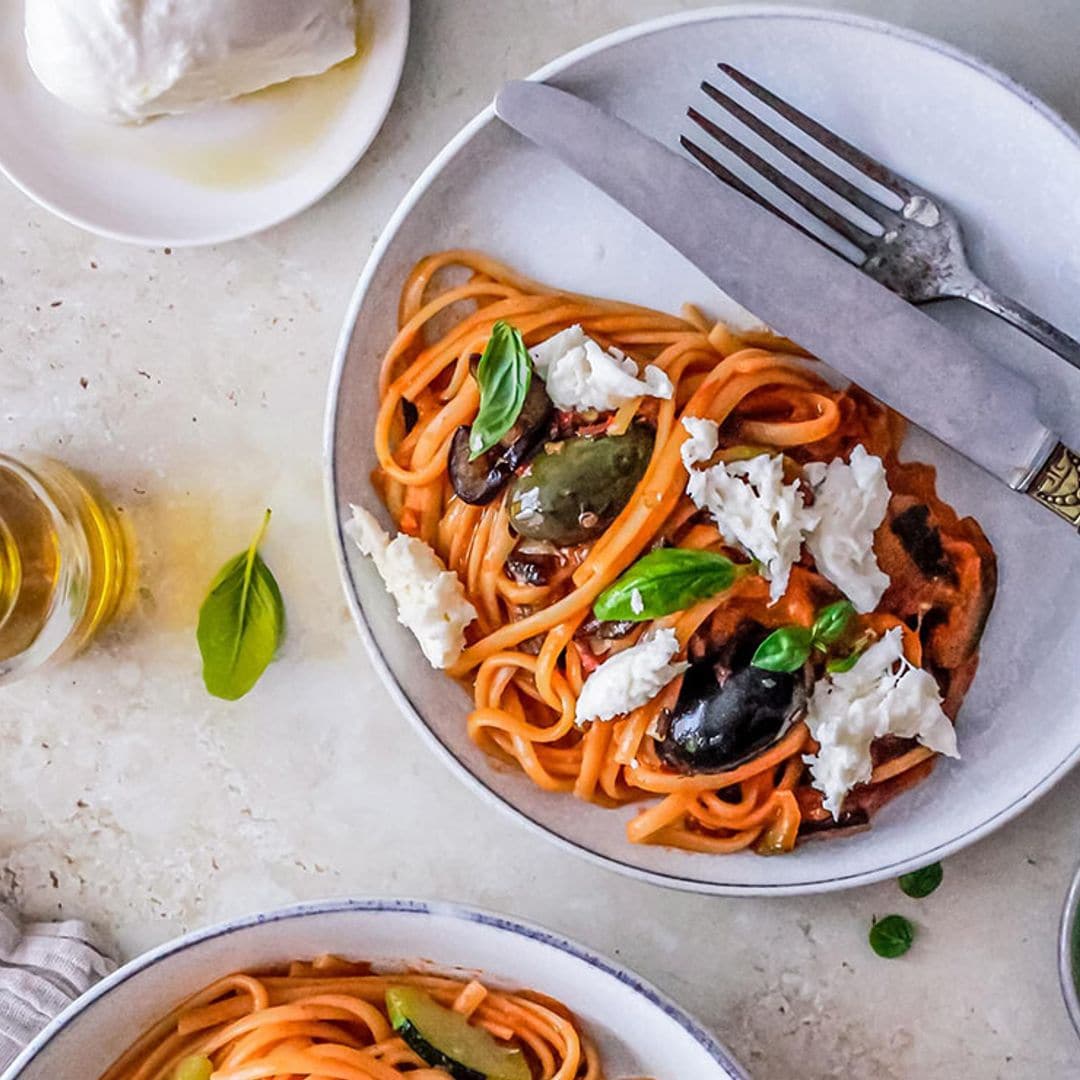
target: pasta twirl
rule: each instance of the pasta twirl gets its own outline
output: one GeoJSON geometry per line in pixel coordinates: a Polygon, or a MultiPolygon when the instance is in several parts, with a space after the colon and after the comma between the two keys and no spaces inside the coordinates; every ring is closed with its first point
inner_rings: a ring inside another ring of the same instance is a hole
{"type": "MultiPolygon", "coordinates": [[[[413,269],[402,289],[398,333],[382,362],[375,446],[379,463],[373,481],[401,530],[426,541],[460,578],[478,614],[464,651],[449,673],[471,687],[475,706],[465,722],[476,744],[519,768],[539,787],[605,806],[644,804],[627,829],[629,840],[718,854],[752,848],[764,853],[790,851],[799,835],[866,822],[881,803],[928,775],[934,755],[907,738],[876,741],[873,776],[850,792],[842,821],[831,820],[802,760],[816,749],[804,724],[796,723],[774,744],[730,769],[686,775],[662,761],[656,745],[680,683],[610,723],[576,726],[575,707],[584,680],[605,659],[638,640],[648,623],[608,640],[591,615],[596,598],[640,557],[658,545],[731,553],[732,547],[686,494],[683,417],[703,417],[718,424],[721,461],[764,450],[783,455],[785,473],[799,475],[806,464],[848,457],[857,445],[884,462],[892,501],[874,545],[892,584],[875,611],[857,621],[865,641],[900,628],[908,660],[931,670],[953,718],[977,664],[977,641],[994,592],[994,554],[975,521],[960,518],[937,496],[932,468],[898,461],[904,421],[856,388],[837,388],[791,343],[762,334],[742,335],[688,307],[678,317],[630,304],[577,295],[544,286],[475,251],[447,251],[427,257],[413,269]],[[634,423],[655,432],[650,458],[635,491],[600,536],[553,552],[523,550],[510,525],[505,494],[484,505],[467,505],[455,495],[448,470],[454,433],[475,418],[480,396],[469,369],[499,320],[513,324],[530,348],[575,324],[602,346],[661,369],[674,387],[671,398],[636,397],[608,415],[557,414],[552,431],[622,434],[634,423]],[[910,510],[922,515],[923,532],[942,549],[941,572],[919,563],[922,533],[905,534],[898,519],[910,510]],[[521,551],[549,562],[535,580],[514,571],[521,551]]],[[[777,603],[761,576],[742,576],[729,591],[654,622],[674,629],[686,658],[698,660],[749,622],[766,630],[787,625],[810,627],[816,611],[840,595],[804,552],[777,603]]]]}
{"type": "Polygon", "coordinates": [[[533,1080],[605,1080],[598,1053],[565,1005],[529,989],[511,992],[492,988],[481,982],[423,973],[373,973],[369,965],[323,955],[312,962],[294,962],[286,969],[270,974],[234,974],[205,987],[152,1027],[105,1073],[101,1080],[172,1080],[202,1062],[215,1080],[398,1080],[446,1080],[450,1073],[425,1061],[394,1028],[386,1005],[388,992],[407,988],[421,991],[493,1036],[500,1044],[520,1051],[533,1080]]]}

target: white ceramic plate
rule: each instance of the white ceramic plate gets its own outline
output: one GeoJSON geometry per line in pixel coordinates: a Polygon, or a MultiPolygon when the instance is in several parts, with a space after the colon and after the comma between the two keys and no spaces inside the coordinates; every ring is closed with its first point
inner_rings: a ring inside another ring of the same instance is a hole
{"type": "MultiPolygon", "coordinates": [[[[977,514],[1000,556],[1001,583],[977,678],[958,721],[962,762],[941,761],[930,780],[884,808],[866,834],[806,844],[784,858],[703,855],[627,844],[623,827],[635,808],[614,812],[539,791],[521,774],[493,765],[466,737],[467,694],[425,664],[370,565],[340,537],[350,500],[379,507],[369,482],[378,359],[393,336],[399,285],[415,260],[428,251],[459,245],[482,247],[530,275],[571,288],[674,310],[688,299],[721,316],[734,310],[730,302],[667,246],[590,187],[501,125],[488,109],[461,133],[418,181],[389,226],[361,279],[343,334],[328,416],[328,478],[348,595],[365,641],[402,708],[441,755],[480,790],[556,840],[619,869],[672,886],[720,893],[825,891],[887,878],[957,850],[1019,813],[1075,763],[1080,745],[1080,668],[1075,661],[1080,602],[1079,548],[1061,523],[917,431],[910,434],[907,455],[938,464],[942,492],[961,512],[977,514]]],[[[807,10],[750,7],[687,14],[617,34],[569,55],[539,73],[675,146],[687,103],[704,104],[698,85],[720,59],[732,62],[954,205],[967,229],[974,260],[992,282],[1017,294],[1074,334],[1079,330],[1075,302],[1080,253],[1060,238],[1080,234],[1080,148],[1075,132],[1024,91],[984,66],[924,37],[856,17],[807,10]]],[[[1080,389],[1076,372],[1003,326],[940,306],[934,310],[991,351],[1032,374],[1046,391],[1046,419],[1080,446],[1080,389]]]]}
{"type": "Polygon", "coordinates": [[[60,102],[43,89],[26,63],[21,2],[0,4],[0,169],[30,197],[69,222],[107,237],[150,246],[188,246],[224,242],[266,229],[311,206],[344,178],[372,142],[389,110],[399,82],[408,40],[410,0],[359,0],[363,45],[361,55],[320,76],[300,80],[182,116],[160,118],[140,126],[115,125],[89,118],[60,102]]]}
{"type": "Polygon", "coordinates": [[[42,1032],[4,1074],[2,1080],[48,1080],[98,1077],[141,1032],[184,998],[228,973],[331,953],[394,967],[414,965],[433,971],[478,973],[496,986],[535,989],[558,998],[577,1015],[597,1043],[611,1078],[653,1076],[660,1080],[738,1080],[747,1076],[727,1051],[702,1026],[635,974],[554,933],[493,914],[447,904],[405,900],[348,900],[296,906],[219,925],[174,941],[129,963],[77,1001],[42,1032]]]}

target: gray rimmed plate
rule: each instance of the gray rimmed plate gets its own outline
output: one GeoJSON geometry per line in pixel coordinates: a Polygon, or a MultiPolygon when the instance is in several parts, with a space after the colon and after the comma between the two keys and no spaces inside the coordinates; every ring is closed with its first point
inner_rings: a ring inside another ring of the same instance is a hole
{"type": "Polygon", "coordinates": [[[534,988],[557,998],[575,1013],[595,1040],[612,1078],[649,1075],[662,1080],[746,1080],[746,1075],[723,1046],[697,1022],[636,974],[553,932],[500,915],[447,903],[402,899],[352,899],[309,903],[228,921],[168,943],[132,961],[82,996],[42,1031],[3,1074],[2,1080],[39,1080],[100,1076],[128,1044],[188,995],[236,970],[257,970],[330,952],[372,962],[389,970],[409,967],[454,974],[477,973],[494,986],[534,988]]]}
{"type": "MultiPolygon", "coordinates": [[[[905,456],[937,464],[942,492],[961,512],[977,514],[998,552],[1002,584],[984,642],[982,666],[959,720],[962,761],[940,763],[931,779],[878,813],[871,831],[841,840],[805,844],[789,857],[709,856],[628,844],[623,833],[628,811],[608,811],[537,790],[524,776],[493,764],[469,742],[464,723],[470,700],[456,685],[426,666],[371,566],[342,537],[350,501],[379,508],[370,481],[377,361],[395,333],[398,290],[412,263],[429,251],[458,246],[480,247],[531,275],[563,286],[674,310],[686,299],[736,322],[747,316],[660,241],[586,184],[503,127],[487,109],[462,131],[424,173],[397,211],[361,277],[344,329],[330,392],[326,440],[328,491],[347,594],[362,635],[401,708],[445,760],[487,798],[571,849],[635,876],[682,888],[727,894],[827,891],[890,877],[953,852],[1012,818],[1059,779],[1080,755],[1080,678],[1074,647],[1080,615],[1079,548],[1062,528],[921,432],[910,433],[905,456]]],[[[865,19],[804,9],[737,7],[680,15],[613,35],[564,57],[537,75],[589,98],[673,145],[701,80],[723,59],[752,74],[873,154],[951,202],[967,229],[973,256],[986,276],[1076,333],[1074,298],[1080,258],[1058,242],[1080,230],[1080,140],[1041,103],[991,69],[930,39],[865,19]],[[982,135],[985,115],[994,115],[997,134],[992,141],[982,135]]],[[[936,313],[1036,379],[1045,392],[1046,419],[1075,441],[1080,433],[1080,382],[1073,371],[995,323],[941,306],[936,313]]]]}

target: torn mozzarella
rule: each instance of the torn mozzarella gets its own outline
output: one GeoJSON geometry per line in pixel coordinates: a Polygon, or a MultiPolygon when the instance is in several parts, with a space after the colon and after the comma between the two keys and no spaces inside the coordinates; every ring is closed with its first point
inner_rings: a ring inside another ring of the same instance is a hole
{"type": "Polygon", "coordinates": [[[851,454],[849,464],[838,458],[828,463],[812,462],[805,467],[805,474],[814,491],[814,510],[820,520],[807,536],[807,544],[818,570],[848,597],[859,612],[867,613],[875,610],[891,580],[879,567],[873,547],[875,533],[885,517],[891,495],[881,459],[869,454],[862,445],[856,445],[851,454]]]}
{"type": "Polygon", "coordinates": [[[414,634],[426,658],[435,668],[447,668],[458,659],[465,645],[465,629],[476,617],[476,610],[466,597],[463,585],[457,575],[447,570],[433,550],[421,540],[402,534],[391,539],[369,512],[354,504],[352,508],[352,519],[344,528],[364,554],[371,557],[384,581],[387,590],[395,599],[399,621],[414,634]]]}
{"type": "Polygon", "coordinates": [[[688,417],[681,422],[691,437],[681,447],[683,463],[688,473],[686,491],[696,506],[709,512],[726,541],[739,545],[762,564],[764,576],[771,582],[770,595],[774,603],[782,597],[787,587],[792,565],[799,559],[804,535],[818,523],[816,508],[806,508],[800,483],[784,483],[782,455],[761,454],[746,460],[716,464],[703,468],[695,467],[712,458],[718,443],[717,425],[711,420],[688,417]]]}
{"type": "Polygon", "coordinates": [[[637,363],[619,350],[606,351],[596,342],[587,336],[578,324],[555,335],[530,351],[535,370],[545,382],[548,395],[557,408],[580,411],[587,410],[610,411],[640,396],[671,398],[674,388],[665,372],[653,365],[647,365],[640,378],[637,363]]]}
{"type": "Polygon", "coordinates": [[[807,705],[806,725],[820,748],[816,754],[803,756],[811,771],[814,787],[824,794],[823,806],[838,819],[845,796],[854,785],[870,780],[872,772],[871,746],[874,740],[888,734],[915,739],[931,750],[952,757],[958,757],[955,729],[942,709],[938,685],[928,671],[911,666],[903,657],[903,641],[901,628],[892,629],[866,651],[849,672],[831,674],[816,684],[807,705]]]}
{"type": "Polygon", "coordinates": [[[690,666],[685,662],[672,662],[680,647],[675,632],[668,627],[647,632],[635,645],[614,655],[598,666],[585,681],[577,703],[575,720],[579,725],[592,720],[610,720],[648,703],[669,683],[690,666]]]}

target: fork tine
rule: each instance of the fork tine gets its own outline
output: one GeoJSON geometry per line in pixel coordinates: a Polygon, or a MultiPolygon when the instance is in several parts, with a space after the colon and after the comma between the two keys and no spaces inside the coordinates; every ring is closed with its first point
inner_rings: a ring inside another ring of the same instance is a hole
{"type": "Polygon", "coordinates": [[[809,237],[829,247],[823,240],[785,213],[739,177],[710,155],[685,135],[680,137],[680,143],[685,150],[716,177],[759,205],[809,237]]]}
{"type": "Polygon", "coordinates": [[[786,194],[810,213],[860,249],[865,250],[875,238],[819,199],[702,114],[692,107],[686,113],[694,122],[727,149],[736,155],[773,185],[786,194]]]}
{"type": "Polygon", "coordinates": [[[756,115],[709,82],[703,82],[700,87],[710,98],[766,142],[791,160],[803,170],[865,213],[884,227],[892,225],[900,220],[899,214],[862,190],[777,131],[756,115]]]}
{"type": "Polygon", "coordinates": [[[728,63],[719,63],[718,68],[742,88],[839,157],[899,197],[905,200],[922,193],[908,181],[788,103],[728,63]]]}

